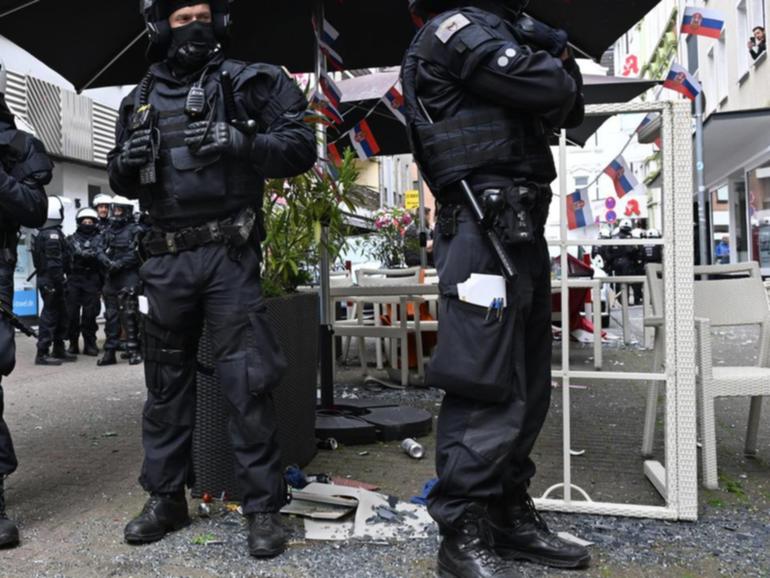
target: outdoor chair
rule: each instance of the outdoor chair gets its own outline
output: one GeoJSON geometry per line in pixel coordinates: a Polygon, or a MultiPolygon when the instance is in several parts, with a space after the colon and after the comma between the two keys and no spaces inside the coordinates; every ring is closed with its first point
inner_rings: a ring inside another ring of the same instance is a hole
{"type": "MultiPolygon", "coordinates": [[[[424,373],[424,363],[419,315],[409,322],[407,314],[408,304],[412,303],[418,306],[422,299],[405,296],[393,297],[368,297],[356,299],[356,318],[352,321],[336,322],[334,328],[337,335],[345,337],[356,337],[358,341],[359,356],[364,373],[368,372],[368,366],[364,338],[369,337],[376,338],[377,367],[381,369],[383,365],[381,343],[383,339],[391,339],[390,356],[391,368],[400,366],[401,382],[404,387],[409,383],[408,339],[411,334],[415,336],[418,375],[422,377],[424,373]],[[391,311],[391,325],[382,325],[381,320],[384,306],[389,306],[391,311]],[[373,320],[365,319],[364,312],[366,304],[371,304],[374,311],[373,320]]],[[[421,272],[420,267],[410,269],[374,270],[360,269],[357,274],[359,287],[389,287],[407,285],[419,285],[421,272]]]]}
{"type": "MultiPolygon", "coordinates": [[[[752,396],[745,443],[745,454],[750,457],[757,453],[757,437],[761,410],[762,396],[770,395],[770,311],[765,288],[756,262],[743,264],[703,266],[695,267],[694,302],[697,341],[696,360],[698,371],[698,399],[700,434],[702,449],[703,486],[710,489],[718,488],[714,402],[719,397],[752,396]],[[728,326],[758,326],[760,330],[758,362],[756,366],[713,366],[711,328],[728,326]]],[[[650,417],[656,415],[657,383],[650,387],[643,451],[651,450],[655,421],[650,417]]],[[[658,305],[662,294],[662,277],[660,265],[649,265],[648,270],[651,290],[657,290],[658,305]]],[[[664,330],[661,324],[656,327],[655,345],[656,349],[655,362],[659,370],[663,364],[664,330]]],[[[653,292],[653,312],[656,299],[653,292]]]]}

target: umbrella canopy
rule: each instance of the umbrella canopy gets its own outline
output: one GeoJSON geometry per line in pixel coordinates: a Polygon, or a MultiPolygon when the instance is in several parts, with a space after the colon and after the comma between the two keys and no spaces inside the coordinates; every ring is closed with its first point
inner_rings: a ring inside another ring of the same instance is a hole
{"type": "MultiPolygon", "coordinates": [[[[77,90],[136,83],[146,69],[145,51],[147,42],[137,0],[0,0],[0,33],[38,58],[73,83],[77,90]]],[[[227,53],[234,58],[280,64],[295,72],[312,72],[315,67],[315,40],[311,23],[314,0],[286,0],[282,2],[259,2],[252,0],[235,0],[232,5],[233,21],[233,43],[227,53]]],[[[347,69],[391,66],[399,64],[415,30],[406,8],[407,0],[325,0],[326,17],[340,33],[338,48],[347,69]]],[[[530,11],[534,17],[566,29],[577,49],[598,60],[605,50],[652,8],[660,0],[626,0],[620,9],[616,0],[538,0],[532,3],[530,11]]]]}
{"type": "MultiPolygon", "coordinates": [[[[393,71],[366,75],[338,82],[338,85],[342,93],[342,112],[345,120],[344,124],[330,131],[330,141],[338,140],[338,145],[342,148],[350,145],[349,138],[344,135],[368,114],[367,120],[380,148],[380,156],[410,153],[410,151],[404,127],[383,102],[379,102],[383,96],[398,80],[399,71],[393,71]]],[[[603,104],[630,101],[659,83],[654,81],[638,80],[619,77],[587,74],[584,78],[584,93],[586,104],[603,104]]],[[[581,126],[568,130],[567,136],[570,142],[583,146],[610,116],[593,116],[586,118],[581,126]]],[[[552,144],[558,144],[556,139],[552,144]]]]}

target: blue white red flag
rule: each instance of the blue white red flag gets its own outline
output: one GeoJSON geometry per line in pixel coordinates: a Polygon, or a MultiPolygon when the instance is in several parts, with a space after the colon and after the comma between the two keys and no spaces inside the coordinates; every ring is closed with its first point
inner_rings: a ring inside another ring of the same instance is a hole
{"type": "Polygon", "coordinates": [[[680,93],[693,101],[699,95],[702,89],[700,84],[684,67],[674,62],[662,86],[680,93]]]}
{"type": "Polygon", "coordinates": [[[328,20],[324,19],[322,29],[319,30],[315,18],[313,18],[313,26],[318,37],[320,50],[327,56],[327,61],[334,69],[339,70],[343,69],[344,62],[337,49],[337,42],[339,38],[339,33],[328,20]]]}
{"type": "Polygon", "coordinates": [[[332,143],[327,145],[328,157],[326,160],[326,165],[327,173],[332,179],[337,180],[339,177],[339,168],[343,163],[343,159],[336,144],[332,143]]]}
{"type": "Polygon", "coordinates": [[[633,191],[639,184],[633,173],[629,168],[623,156],[621,155],[612,161],[608,167],[604,171],[612,180],[614,185],[617,197],[620,198],[633,191]]]}
{"type": "Polygon", "coordinates": [[[336,109],[339,110],[342,98],[342,92],[334,81],[327,75],[322,75],[320,79],[320,84],[321,90],[330,104],[336,109]]]}
{"type": "Polygon", "coordinates": [[[593,225],[594,221],[588,191],[582,188],[567,196],[567,218],[568,228],[572,230],[593,225]]]}
{"type": "Polygon", "coordinates": [[[344,120],[338,109],[328,102],[328,101],[323,94],[315,93],[312,98],[310,103],[311,107],[334,124],[342,124],[344,120]]]}
{"type": "Polygon", "coordinates": [[[387,92],[383,98],[383,101],[393,114],[402,124],[406,125],[405,111],[406,112],[405,102],[400,81],[387,92]]]}
{"type": "Polygon", "coordinates": [[[363,160],[367,159],[376,155],[380,152],[380,148],[365,118],[353,128],[349,133],[352,144],[359,158],[363,160]]]}
{"type": "Polygon", "coordinates": [[[696,35],[719,39],[725,23],[724,15],[718,10],[712,8],[696,7],[686,7],[683,17],[681,29],[681,33],[686,34],[696,35]]]}

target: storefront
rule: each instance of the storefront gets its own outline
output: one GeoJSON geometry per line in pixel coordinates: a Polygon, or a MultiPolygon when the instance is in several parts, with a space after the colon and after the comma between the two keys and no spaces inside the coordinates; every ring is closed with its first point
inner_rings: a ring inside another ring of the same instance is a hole
{"type": "Polygon", "coordinates": [[[770,276],[770,108],[719,113],[712,114],[704,125],[704,171],[708,206],[710,253],[712,262],[739,262],[751,260],[759,262],[764,276],[770,276]],[[719,257],[725,254],[724,241],[728,244],[727,257],[719,257]]]}
{"type": "Polygon", "coordinates": [[[38,300],[36,286],[36,281],[34,278],[30,279],[34,269],[31,252],[31,236],[29,231],[23,230],[18,247],[18,258],[14,278],[14,286],[13,309],[14,313],[21,317],[37,317],[38,313],[38,300]]]}

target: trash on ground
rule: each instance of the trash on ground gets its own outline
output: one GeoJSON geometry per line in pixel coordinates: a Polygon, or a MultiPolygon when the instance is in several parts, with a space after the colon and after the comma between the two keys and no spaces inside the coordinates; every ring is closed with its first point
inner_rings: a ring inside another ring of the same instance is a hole
{"type": "Polygon", "coordinates": [[[567,532],[558,532],[557,535],[560,538],[566,541],[571,542],[584,547],[592,546],[593,542],[582,539],[567,532]]]}
{"type": "Polygon", "coordinates": [[[359,503],[355,497],[336,495],[332,493],[321,493],[306,489],[312,487],[322,487],[327,486],[334,487],[329,484],[314,483],[301,490],[296,489],[292,490],[292,501],[282,508],[280,512],[287,515],[295,515],[307,518],[326,520],[337,520],[345,517],[354,512],[359,503]]]}
{"type": "Polygon", "coordinates": [[[338,477],[331,477],[331,484],[354,488],[358,488],[370,491],[376,491],[380,489],[379,485],[369,483],[351,479],[338,477]]]}
{"type": "Polygon", "coordinates": [[[411,498],[409,503],[425,506],[427,506],[427,500],[428,496],[438,481],[438,478],[433,478],[425,483],[422,490],[420,494],[411,498]]]}
{"type": "Polygon", "coordinates": [[[423,447],[420,443],[415,440],[411,438],[407,438],[402,441],[401,446],[405,453],[414,459],[421,459],[424,457],[425,451],[423,447]]]}

